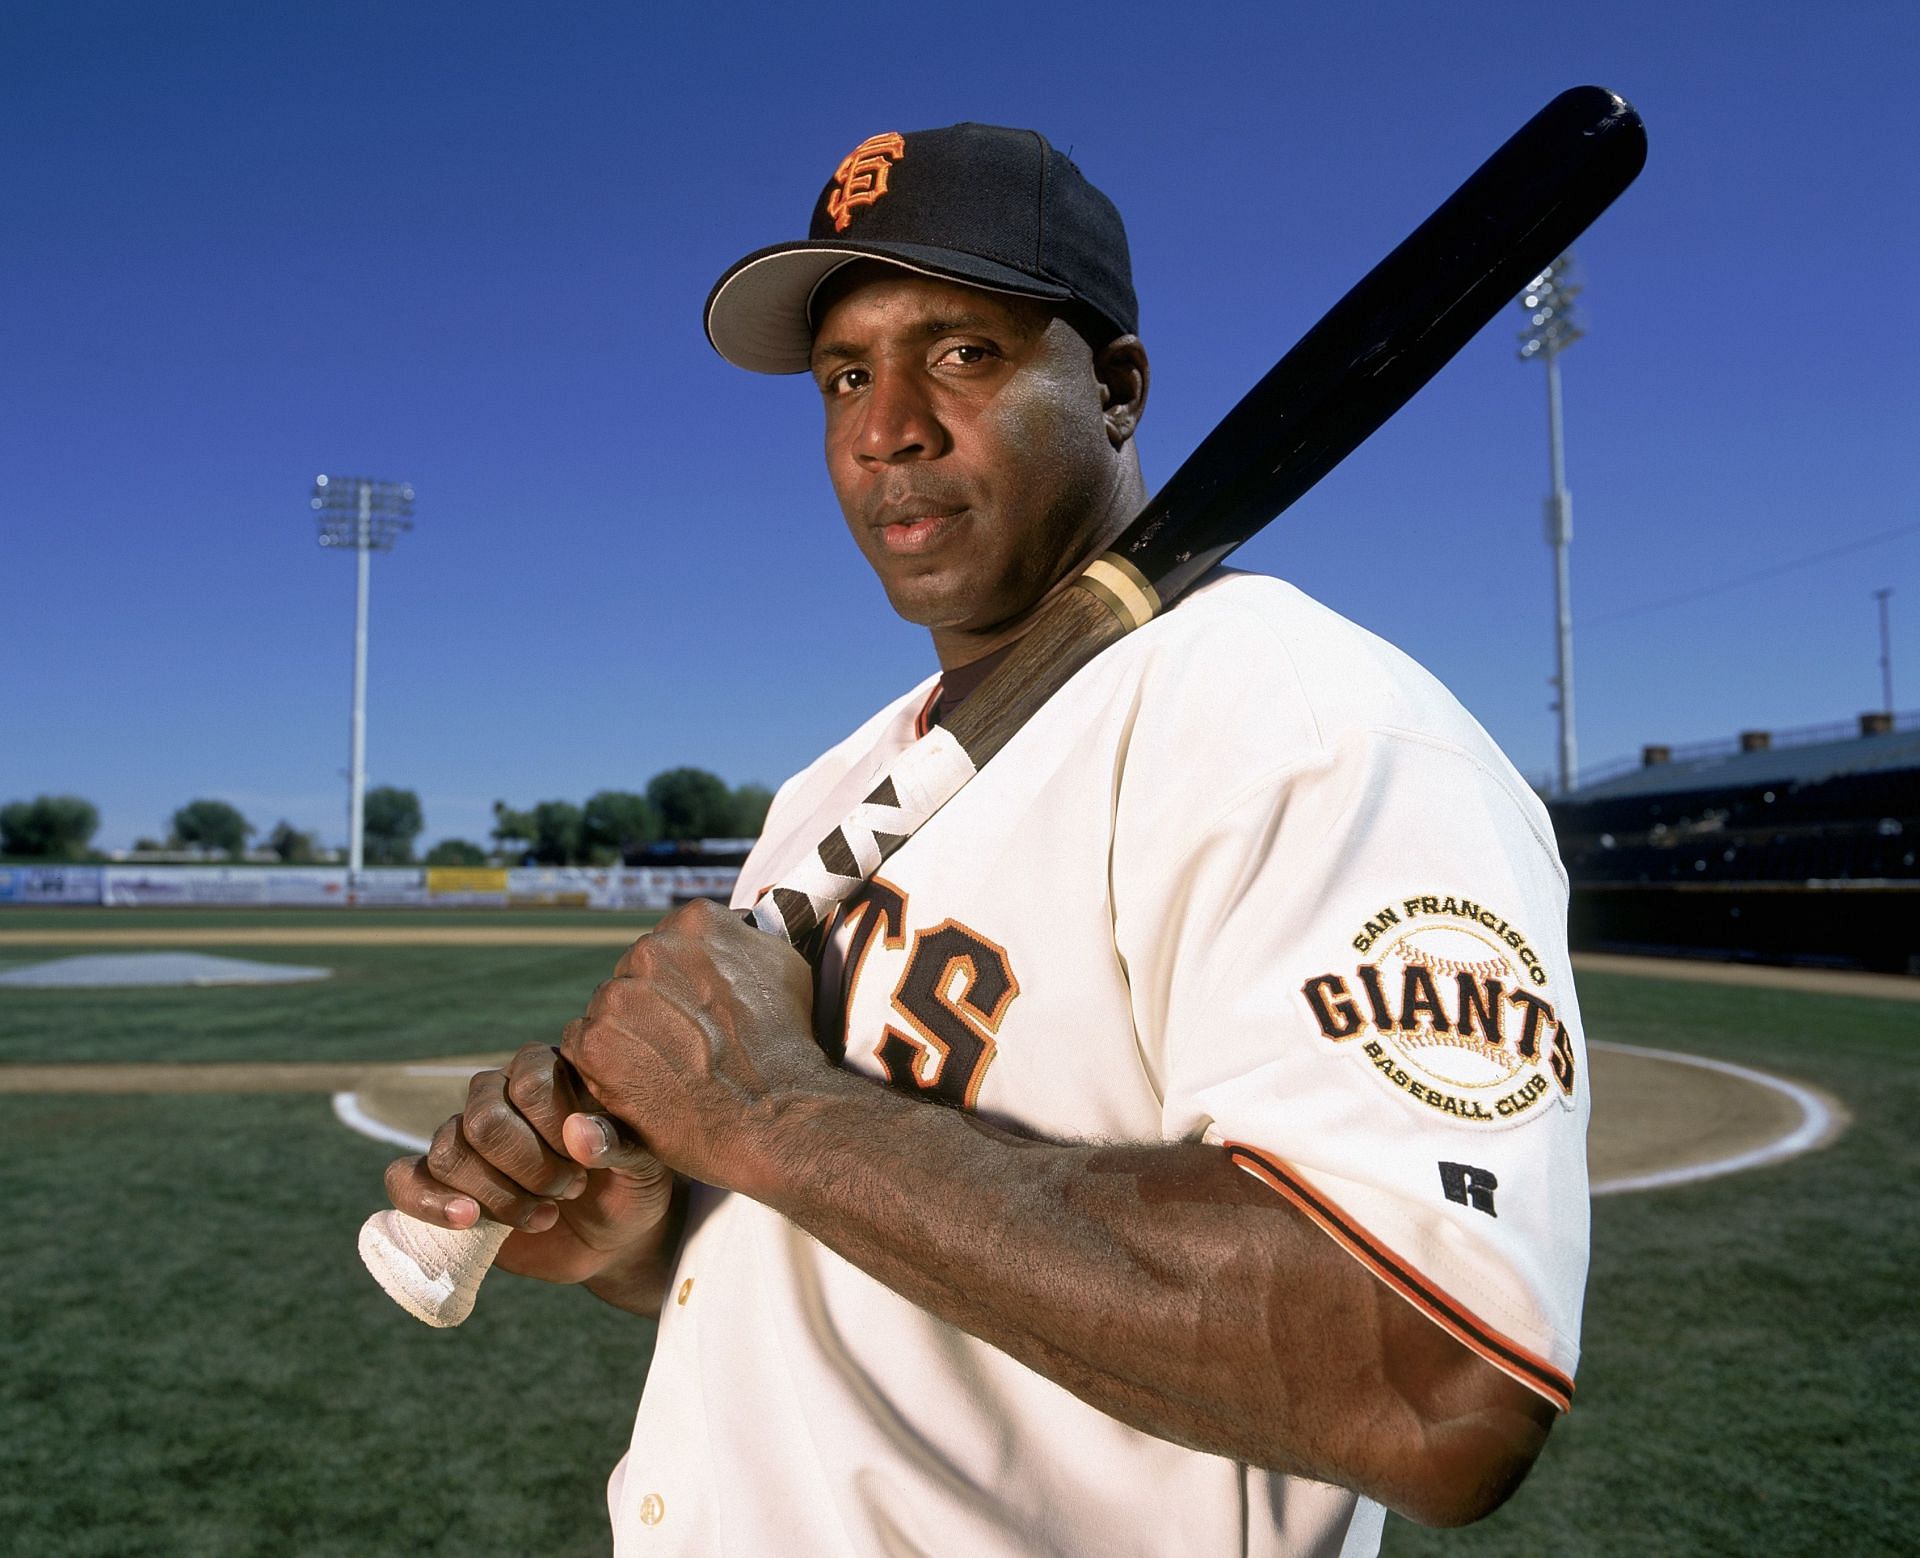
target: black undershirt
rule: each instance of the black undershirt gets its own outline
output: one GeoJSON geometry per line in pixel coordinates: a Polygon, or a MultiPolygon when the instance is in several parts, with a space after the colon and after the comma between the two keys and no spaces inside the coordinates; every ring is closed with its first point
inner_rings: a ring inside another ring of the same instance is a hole
{"type": "Polygon", "coordinates": [[[1019,640],[1015,640],[972,662],[944,671],[935,697],[929,709],[926,722],[930,728],[952,713],[1001,663],[1011,652],[1019,640]]]}

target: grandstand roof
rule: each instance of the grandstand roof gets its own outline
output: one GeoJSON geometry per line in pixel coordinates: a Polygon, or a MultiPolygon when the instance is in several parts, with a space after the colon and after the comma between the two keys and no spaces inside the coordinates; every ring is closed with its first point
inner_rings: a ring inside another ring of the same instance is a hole
{"type": "Polygon", "coordinates": [[[1723,753],[1639,767],[1578,788],[1564,800],[1577,803],[1622,797],[1771,784],[1812,783],[1844,775],[1914,768],[1920,771],[1920,728],[1867,736],[1853,736],[1821,742],[1729,754],[1723,753]]]}

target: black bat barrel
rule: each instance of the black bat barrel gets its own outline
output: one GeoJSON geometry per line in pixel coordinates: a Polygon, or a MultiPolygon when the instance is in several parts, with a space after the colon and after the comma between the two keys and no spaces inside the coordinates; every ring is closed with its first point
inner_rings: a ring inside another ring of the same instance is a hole
{"type": "Polygon", "coordinates": [[[1112,547],[1152,583],[1163,607],[1324,477],[1405,403],[1533,278],[1555,259],[1634,179],[1646,160],[1646,136],[1638,113],[1617,94],[1587,85],[1561,93],[1498,149],[1459,189],[1338,302],[1262,379],[1199,446],[1112,547]]]}

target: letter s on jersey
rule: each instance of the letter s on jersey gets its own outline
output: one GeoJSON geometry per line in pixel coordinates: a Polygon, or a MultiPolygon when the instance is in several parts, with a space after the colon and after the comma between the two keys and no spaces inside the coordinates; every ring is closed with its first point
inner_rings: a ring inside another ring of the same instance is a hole
{"type": "Polygon", "coordinates": [[[893,1009],[910,1024],[911,1035],[888,1025],[875,1054],[893,1086],[964,1108],[972,1108],[995,1050],[994,1036],[1019,989],[1004,949],[950,918],[938,926],[915,933],[911,955],[892,997],[893,1009]]]}
{"type": "MultiPolygon", "coordinates": [[[[887,1023],[872,1053],[890,1084],[906,1092],[963,1108],[973,1107],[996,1048],[995,1037],[1019,988],[1004,947],[950,917],[938,925],[912,933],[912,947],[889,1004],[899,1024],[887,1023]]],[[[852,928],[845,958],[846,973],[831,1002],[815,1002],[824,1047],[838,1059],[854,1037],[850,1029],[854,990],[876,938],[892,951],[906,945],[907,894],[877,876],[849,904],[844,921],[852,928]]]]}

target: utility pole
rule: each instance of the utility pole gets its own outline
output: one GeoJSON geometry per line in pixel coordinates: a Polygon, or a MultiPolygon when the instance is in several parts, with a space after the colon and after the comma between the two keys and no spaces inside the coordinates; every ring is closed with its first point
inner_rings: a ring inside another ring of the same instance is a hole
{"type": "Polygon", "coordinates": [[[391,551],[399,532],[412,529],[413,490],[409,484],[322,475],[315,478],[310,505],[319,527],[319,545],[329,548],[350,548],[357,553],[357,571],[349,777],[349,900],[364,867],[365,718],[370,560],[373,551],[391,551]]]}
{"type": "Polygon", "coordinates": [[[1893,592],[1890,586],[1872,592],[1878,606],[1881,652],[1879,662],[1882,674],[1883,690],[1883,706],[1890,717],[1895,709],[1892,681],[1888,600],[1893,592]]]}
{"type": "Polygon", "coordinates": [[[1573,789],[1577,773],[1569,548],[1572,536],[1570,495],[1565,482],[1559,354],[1584,334],[1573,318],[1572,304],[1582,288],[1573,282],[1573,254],[1564,253],[1529,283],[1520,300],[1529,322],[1519,336],[1521,361],[1543,356],[1547,367],[1550,473],[1551,487],[1545,506],[1545,534],[1554,556],[1556,641],[1555,710],[1558,716],[1558,794],[1565,795],[1573,789]]]}

